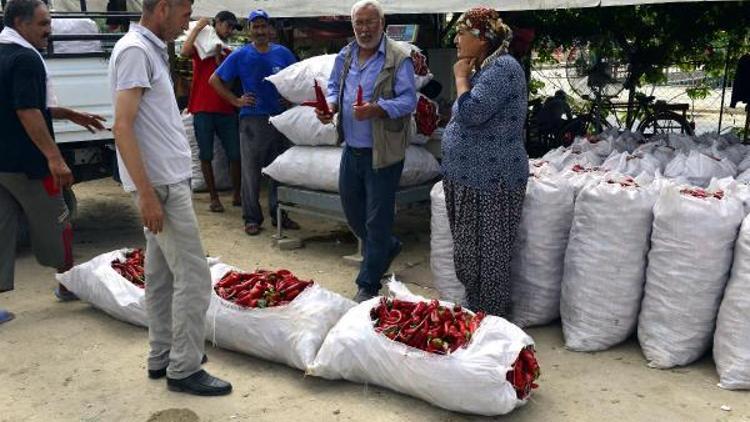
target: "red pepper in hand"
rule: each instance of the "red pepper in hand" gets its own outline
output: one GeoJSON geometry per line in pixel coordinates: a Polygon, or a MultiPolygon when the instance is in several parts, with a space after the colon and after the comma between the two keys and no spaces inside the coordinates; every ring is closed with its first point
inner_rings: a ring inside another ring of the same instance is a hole
{"type": "Polygon", "coordinates": [[[319,110],[322,114],[330,115],[331,113],[326,99],[321,87],[315,79],[314,84],[314,88],[316,96],[316,101],[306,101],[301,104],[304,106],[312,106],[319,110]]]}
{"type": "Polygon", "coordinates": [[[361,85],[362,84],[358,85],[356,101],[355,105],[358,106],[363,106],[364,104],[363,93],[363,89],[361,85]]]}

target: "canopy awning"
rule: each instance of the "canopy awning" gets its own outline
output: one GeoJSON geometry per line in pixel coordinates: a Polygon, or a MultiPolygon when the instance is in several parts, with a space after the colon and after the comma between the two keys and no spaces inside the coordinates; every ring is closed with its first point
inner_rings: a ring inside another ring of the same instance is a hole
{"type": "MultiPolygon", "coordinates": [[[[267,11],[271,17],[307,17],[330,16],[349,16],[354,0],[267,0],[263,1],[233,0],[195,0],[193,7],[195,16],[213,16],[221,10],[230,10],[239,17],[246,17],[252,9],[261,8],[267,11]]],[[[415,0],[411,1],[397,0],[380,0],[387,14],[416,14],[461,12],[473,6],[485,5],[503,11],[535,10],[595,7],[600,4],[600,0],[491,0],[478,1],[470,0],[415,0]]],[[[65,12],[81,11],[80,0],[52,0],[54,11],[65,12]]],[[[106,12],[107,0],[86,0],[87,12],[106,12]]],[[[127,11],[142,11],[142,0],[127,0],[127,11]]]]}
{"type": "MultiPolygon", "coordinates": [[[[471,7],[482,5],[503,11],[544,10],[586,8],[601,6],[620,6],[646,4],[687,2],[683,0],[467,0],[380,0],[387,14],[422,14],[462,12],[471,7]]],[[[194,16],[213,16],[221,10],[230,10],[239,17],[246,17],[252,9],[261,8],[267,11],[271,17],[309,17],[332,16],[349,16],[351,7],[356,0],[195,0],[193,7],[194,16]]],[[[70,12],[81,11],[81,0],[52,0],[54,10],[61,12],[70,12]]],[[[85,0],[88,12],[106,12],[107,0],[85,0]]],[[[142,0],[126,0],[128,11],[138,12],[142,11],[142,0]]],[[[710,1],[714,2],[727,0],[688,0],[692,2],[710,1]]]]}

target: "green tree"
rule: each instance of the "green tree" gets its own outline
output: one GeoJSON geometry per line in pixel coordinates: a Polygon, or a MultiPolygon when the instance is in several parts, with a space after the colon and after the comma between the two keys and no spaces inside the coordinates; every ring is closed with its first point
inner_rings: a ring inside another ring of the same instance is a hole
{"type": "MultiPolygon", "coordinates": [[[[750,2],[740,2],[717,2],[683,3],[543,11],[531,11],[506,14],[506,19],[514,26],[536,28],[535,50],[543,60],[550,58],[553,50],[559,46],[569,47],[578,43],[589,43],[599,54],[614,55],[630,63],[631,75],[625,86],[631,90],[631,99],[638,87],[645,83],[657,83],[664,80],[666,67],[679,66],[685,69],[702,68],[709,79],[723,76],[727,51],[731,63],[735,63],[740,55],[750,50],[748,40],[750,36],[750,2]]],[[[697,96],[704,92],[703,87],[693,87],[689,94],[697,96]]],[[[733,77],[733,66],[730,66],[728,77],[733,77]]]]}

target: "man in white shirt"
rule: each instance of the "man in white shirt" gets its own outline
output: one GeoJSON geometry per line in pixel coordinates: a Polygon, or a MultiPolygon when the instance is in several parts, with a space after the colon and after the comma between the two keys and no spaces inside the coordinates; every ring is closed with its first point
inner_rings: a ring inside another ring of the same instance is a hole
{"type": "Polygon", "coordinates": [[[210,275],[200,237],[197,220],[193,209],[190,183],[191,171],[191,152],[173,92],[166,43],[173,40],[187,28],[192,8],[192,0],[144,0],[141,23],[131,25],[130,30],[115,46],[110,62],[110,78],[115,107],[114,131],[120,174],[125,190],[132,193],[143,221],[146,240],[146,302],[149,321],[150,351],[148,361],[148,374],[151,379],[166,377],[169,390],[209,396],[230,394],[232,385],[211,375],[199,368],[204,355],[205,321],[211,290],[210,275]]]}

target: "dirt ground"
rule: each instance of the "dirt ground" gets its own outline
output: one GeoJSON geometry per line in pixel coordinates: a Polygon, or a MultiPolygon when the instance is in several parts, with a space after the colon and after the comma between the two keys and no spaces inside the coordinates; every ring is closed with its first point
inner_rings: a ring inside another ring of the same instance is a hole
{"type": "MultiPolygon", "coordinates": [[[[378,387],[306,377],[301,371],[207,345],[207,370],[234,383],[234,393],[224,398],[200,398],[166,391],[164,381],[153,381],[146,378],[147,331],[116,320],[82,302],[60,303],[52,295],[54,271],[38,266],[29,250],[22,250],[16,262],[16,290],[0,296],[0,307],[14,311],[17,319],[0,327],[0,421],[141,421],[164,422],[223,421],[440,421],[491,420],[448,412],[419,400],[378,387]]],[[[560,324],[527,330],[536,342],[542,369],[540,388],[526,406],[501,419],[527,421],[750,421],[750,393],[723,391],[716,386],[718,378],[710,355],[689,367],[666,370],[649,369],[635,339],[602,353],[574,353],[564,349],[560,324]]],[[[197,194],[195,202],[206,252],[247,270],[258,266],[288,269],[347,296],[353,295],[356,268],[346,265],[340,257],[356,250],[354,239],[341,225],[308,217],[294,216],[303,225],[304,248],[286,252],[272,246],[271,229],[256,237],[247,237],[241,230],[240,212],[225,195],[226,214],[209,214],[207,194],[197,194]]],[[[115,248],[144,245],[138,218],[129,196],[109,179],[77,185],[75,189],[80,204],[75,230],[75,258],[78,263],[115,248]]],[[[404,251],[394,262],[397,275],[413,289],[427,295],[437,296],[429,287],[429,209],[398,215],[396,230],[405,241],[404,251]]]]}

